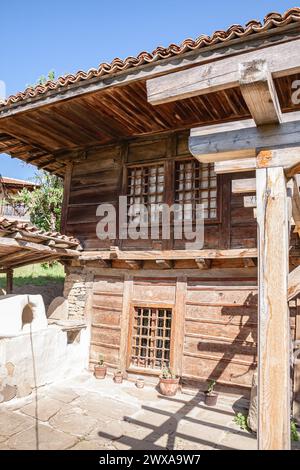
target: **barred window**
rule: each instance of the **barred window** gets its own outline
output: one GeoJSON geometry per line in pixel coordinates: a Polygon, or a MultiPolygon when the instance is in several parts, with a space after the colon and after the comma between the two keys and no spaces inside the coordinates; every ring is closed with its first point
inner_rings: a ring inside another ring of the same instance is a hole
{"type": "Polygon", "coordinates": [[[183,214],[178,213],[177,219],[182,219],[195,221],[196,217],[196,204],[203,204],[204,208],[204,219],[215,219],[217,216],[217,180],[213,164],[203,164],[194,159],[178,161],[175,164],[175,203],[184,206],[183,214]]]}
{"type": "Polygon", "coordinates": [[[139,223],[141,215],[137,205],[144,205],[150,215],[150,207],[152,204],[157,206],[152,206],[151,217],[152,222],[159,220],[159,209],[160,205],[163,201],[164,195],[164,164],[155,164],[147,166],[128,167],[128,184],[127,199],[129,220],[139,223]]]}
{"type": "Polygon", "coordinates": [[[133,310],[133,324],[130,363],[131,367],[155,369],[161,369],[170,365],[170,354],[172,309],[139,307],[137,305],[133,310]]]}

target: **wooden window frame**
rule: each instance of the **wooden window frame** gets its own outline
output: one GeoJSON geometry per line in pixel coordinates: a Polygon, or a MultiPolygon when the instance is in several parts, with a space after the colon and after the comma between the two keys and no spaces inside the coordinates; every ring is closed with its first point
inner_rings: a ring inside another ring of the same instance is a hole
{"type": "Polygon", "coordinates": [[[149,375],[154,375],[158,376],[161,375],[161,369],[156,369],[137,367],[131,365],[131,353],[133,345],[133,340],[134,314],[136,308],[163,309],[167,309],[171,310],[172,318],[171,325],[170,348],[170,365],[171,371],[174,367],[174,355],[175,333],[175,303],[159,303],[136,300],[133,300],[130,304],[130,311],[129,324],[127,345],[126,362],[126,369],[128,372],[149,375]]]}
{"type": "MultiPolygon", "coordinates": [[[[222,201],[221,180],[219,176],[220,175],[216,175],[216,217],[214,218],[208,218],[204,220],[204,224],[207,225],[212,225],[221,224],[222,205],[222,201]]],[[[176,163],[181,162],[190,161],[194,159],[194,157],[188,156],[178,156],[173,159],[174,165],[173,174],[174,172],[173,194],[173,203],[175,202],[176,188],[176,177],[175,179],[176,171],[176,163]]],[[[200,164],[201,166],[201,162],[199,162],[200,164]]],[[[192,224],[195,225],[195,223],[192,224]]]]}

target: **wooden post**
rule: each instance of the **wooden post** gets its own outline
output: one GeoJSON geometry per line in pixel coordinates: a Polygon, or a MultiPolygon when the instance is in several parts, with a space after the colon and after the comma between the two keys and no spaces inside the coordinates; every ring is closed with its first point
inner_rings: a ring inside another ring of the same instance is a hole
{"type": "Polygon", "coordinates": [[[73,168],[73,164],[74,163],[70,162],[66,165],[66,171],[64,181],[63,203],[62,204],[61,224],[60,228],[62,234],[66,234],[67,224],[68,209],[69,203],[70,193],[72,174],[73,168]]]}
{"type": "Polygon", "coordinates": [[[13,290],[13,268],[12,270],[11,268],[6,271],[6,292],[7,294],[11,294],[13,290]]]}
{"type": "Polygon", "coordinates": [[[286,181],[283,168],[270,168],[256,170],[257,194],[257,212],[258,230],[259,264],[259,332],[258,347],[259,351],[258,384],[258,446],[260,450],[290,450],[290,415],[291,411],[290,392],[290,331],[287,293],[288,289],[288,253],[289,243],[286,181]]]}

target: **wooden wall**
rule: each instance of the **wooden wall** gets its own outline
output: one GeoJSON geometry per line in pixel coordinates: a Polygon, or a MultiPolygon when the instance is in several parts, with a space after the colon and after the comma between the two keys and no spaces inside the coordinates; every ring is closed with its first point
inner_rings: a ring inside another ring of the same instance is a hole
{"type": "MultiPolygon", "coordinates": [[[[172,173],[174,173],[174,158],[189,157],[188,144],[188,133],[163,135],[145,139],[139,139],[113,146],[86,151],[87,159],[74,163],[72,173],[67,210],[66,232],[79,238],[86,250],[101,250],[106,249],[115,244],[119,244],[122,249],[149,249],[153,248],[184,249],[185,240],[176,240],[159,244],[154,240],[126,240],[121,243],[117,241],[100,241],[96,236],[96,225],[100,218],[95,216],[97,207],[100,203],[111,203],[117,208],[119,195],[125,194],[126,165],[138,163],[165,161],[169,162],[165,186],[172,188],[172,173]]],[[[231,195],[231,182],[233,178],[250,178],[252,173],[233,175],[223,175],[218,177],[218,220],[207,222],[205,226],[205,248],[223,248],[256,247],[256,221],[253,216],[253,209],[244,207],[243,200],[243,195],[231,195]]]]}
{"type": "MultiPolygon", "coordinates": [[[[144,306],[165,304],[171,306],[173,314],[171,367],[182,376],[184,381],[205,381],[212,378],[226,385],[250,387],[253,370],[256,364],[257,304],[257,291],[254,278],[247,277],[247,269],[241,276],[241,280],[196,277],[195,273],[190,277],[185,275],[173,276],[161,276],[156,272],[137,272],[132,275],[132,291],[129,298],[124,296],[124,275],[120,274],[114,276],[111,269],[110,274],[95,277],[92,298],[92,320],[91,365],[96,362],[100,353],[104,353],[106,364],[117,369],[128,362],[130,343],[132,310],[128,309],[128,305],[144,306]],[[122,343],[127,345],[122,352],[122,343]],[[121,356],[126,354],[126,358],[121,356]]],[[[129,367],[129,371],[135,372],[134,368],[129,367]]]]}

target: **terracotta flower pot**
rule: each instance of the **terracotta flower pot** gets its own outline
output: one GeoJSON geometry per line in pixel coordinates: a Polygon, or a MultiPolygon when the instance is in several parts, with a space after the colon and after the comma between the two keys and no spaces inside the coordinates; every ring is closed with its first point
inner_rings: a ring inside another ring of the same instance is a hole
{"type": "Polygon", "coordinates": [[[137,379],[135,383],[136,387],[140,389],[144,388],[144,379],[140,378],[138,379],[137,379]]]}
{"type": "Polygon", "coordinates": [[[121,384],[123,381],[123,374],[120,372],[118,372],[114,374],[114,378],[113,379],[115,383],[121,384]]]}
{"type": "Polygon", "coordinates": [[[178,389],[179,383],[179,378],[166,379],[161,377],[160,379],[159,386],[161,394],[167,396],[172,396],[176,395],[178,389]]]}
{"type": "Polygon", "coordinates": [[[218,394],[214,392],[210,393],[205,392],[205,403],[206,405],[211,407],[216,406],[218,397],[218,394]]]}
{"type": "Polygon", "coordinates": [[[94,368],[94,376],[98,379],[104,379],[106,376],[107,371],[107,367],[104,365],[95,365],[94,368]]]}

